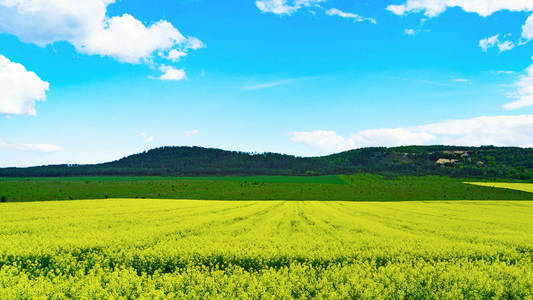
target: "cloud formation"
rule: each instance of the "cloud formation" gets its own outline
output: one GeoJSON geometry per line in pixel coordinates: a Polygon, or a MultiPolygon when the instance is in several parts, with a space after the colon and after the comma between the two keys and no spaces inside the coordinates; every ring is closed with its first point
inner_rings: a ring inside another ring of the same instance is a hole
{"type": "Polygon", "coordinates": [[[22,65],[11,61],[3,55],[0,55],[0,115],[36,115],[35,105],[36,101],[45,101],[46,97],[46,93],[49,89],[49,83],[42,80],[33,72],[29,71],[22,65]]]}
{"type": "Polygon", "coordinates": [[[500,41],[500,35],[498,34],[481,40],[480,39],[479,44],[480,48],[486,53],[489,49],[497,46],[500,52],[500,53],[506,51],[513,49],[516,45],[511,41],[500,41]]]}
{"type": "Polygon", "coordinates": [[[428,17],[435,17],[442,13],[451,7],[458,7],[467,12],[476,13],[481,16],[486,17],[498,11],[504,10],[515,11],[533,11],[533,1],[527,0],[407,0],[404,4],[396,5],[389,5],[386,9],[398,15],[403,15],[409,13],[423,12],[428,17]]]}
{"type": "Polygon", "coordinates": [[[165,65],[160,66],[160,71],[164,73],[163,74],[155,79],[157,79],[165,81],[180,81],[186,78],[186,72],[182,69],[177,69],[171,66],[165,65]]]}
{"type": "Polygon", "coordinates": [[[522,28],[522,37],[527,40],[529,40],[533,39],[533,15],[529,16],[522,28]]]}
{"type": "Polygon", "coordinates": [[[353,20],[355,22],[363,22],[367,21],[372,23],[375,24],[377,23],[375,19],[366,17],[363,17],[357,14],[353,13],[345,12],[335,8],[333,8],[325,11],[326,15],[331,16],[337,16],[339,17],[353,20]]]}
{"type": "Polygon", "coordinates": [[[416,32],[414,29],[407,28],[403,30],[405,31],[404,32],[406,35],[413,36],[417,33],[416,32]]]}
{"type": "Polygon", "coordinates": [[[130,15],[124,14],[123,16],[106,19],[104,27],[91,32],[81,40],[73,42],[79,52],[91,55],[109,56],[126,63],[137,64],[150,58],[155,51],[171,49],[177,45],[185,43],[186,39],[173,25],[166,21],[160,21],[147,27],[141,22],[130,15]]]}
{"type": "Polygon", "coordinates": [[[307,7],[317,6],[320,2],[324,2],[327,0],[259,0],[255,2],[258,9],[264,13],[271,13],[279,15],[290,15],[294,13],[302,8],[307,7]]]}
{"type": "Polygon", "coordinates": [[[494,47],[498,42],[499,40],[499,35],[496,35],[480,40],[479,43],[480,48],[485,52],[490,48],[494,47]]]}
{"type": "Polygon", "coordinates": [[[509,95],[510,98],[513,98],[517,100],[511,102],[504,105],[503,108],[509,110],[513,110],[525,107],[533,106],[533,64],[526,70],[526,74],[522,75],[519,79],[515,84],[517,90],[509,95]]]}
{"type": "Polygon", "coordinates": [[[340,152],[348,150],[355,148],[355,143],[353,139],[349,138],[347,139],[339,135],[334,131],[320,130],[309,132],[295,132],[291,133],[291,141],[297,143],[301,143],[306,145],[323,153],[333,153],[340,152]]]}
{"type": "Polygon", "coordinates": [[[332,131],[292,132],[291,141],[304,144],[318,151],[322,154],[328,154],[362,147],[414,145],[429,145],[433,144],[479,146],[484,145],[533,147],[533,115],[518,115],[516,116],[485,116],[460,120],[449,120],[444,122],[411,127],[393,128],[385,128],[359,131],[348,138],[343,137],[332,131]]]}
{"type": "Polygon", "coordinates": [[[107,6],[115,2],[114,0],[0,0],[0,32],[16,35],[23,42],[35,44],[42,47],[60,41],[70,42],[81,53],[92,55],[110,56],[121,62],[136,64],[149,60],[155,51],[170,51],[174,49],[196,49],[192,44],[198,44],[199,40],[195,38],[186,38],[169,22],[162,20],[146,27],[142,22],[127,14],[111,17],[107,17],[107,6]]]}
{"type": "Polygon", "coordinates": [[[502,52],[512,50],[515,46],[515,44],[513,42],[509,41],[505,41],[498,44],[499,51],[502,52]]]}

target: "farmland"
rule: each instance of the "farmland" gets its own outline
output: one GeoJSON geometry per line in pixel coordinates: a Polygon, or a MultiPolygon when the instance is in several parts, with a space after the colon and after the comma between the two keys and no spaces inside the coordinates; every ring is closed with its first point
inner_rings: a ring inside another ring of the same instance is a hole
{"type": "Polygon", "coordinates": [[[236,298],[307,298],[311,297],[387,299],[396,298],[496,298],[517,299],[533,297],[533,201],[342,202],[296,201],[215,201],[127,199],[6,203],[0,204],[0,298],[64,297],[83,298],[104,298],[173,297],[194,298],[213,297],[236,298]]]}
{"type": "Polygon", "coordinates": [[[529,192],[533,193],[533,184],[529,183],[520,183],[498,182],[470,182],[469,184],[480,186],[491,187],[499,188],[504,189],[518,190],[521,191],[529,192]]]}
{"type": "Polygon", "coordinates": [[[262,176],[240,177],[72,177],[46,178],[0,178],[0,197],[4,197],[7,202],[120,198],[192,199],[209,200],[313,200],[372,201],[451,200],[533,200],[533,194],[529,192],[466,184],[460,179],[437,176],[401,176],[389,178],[372,174],[358,174],[356,175],[308,176],[262,176]]]}

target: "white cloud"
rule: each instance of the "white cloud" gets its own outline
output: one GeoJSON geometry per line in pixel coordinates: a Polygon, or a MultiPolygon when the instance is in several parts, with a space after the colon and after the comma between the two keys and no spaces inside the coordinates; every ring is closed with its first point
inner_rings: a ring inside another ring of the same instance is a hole
{"type": "Polygon", "coordinates": [[[12,149],[22,151],[26,151],[47,152],[56,152],[64,150],[60,147],[55,145],[49,144],[16,144],[5,142],[4,140],[0,139],[0,149],[12,149]]]}
{"type": "Polygon", "coordinates": [[[481,16],[486,17],[498,11],[504,10],[515,11],[533,11],[533,1],[529,0],[407,0],[404,4],[396,5],[390,5],[386,8],[395,14],[400,15],[413,12],[424,12],[425,15],[429,17],[434,17],[442,13],[449,7],[458,7],[467,12],[479,14],[481,16]]]}
{"type": "Polygon", "coordinates": [[[376,24],[377,23],[375,19],[366,17],[363,17],[357,14],[353,13],[345,12],[335,8],[333,8],[325,11],[326,15],[331,16],[338,16],[342,18],[345,18],[353,20],[355,22],[363,22],[368,21],[374,24],[376,24]]]}
{"type": "Polygon", "coordinates": [[[162,20],[148,26],[128,14],[111,17],[107,17],[107,6],[116,0],[0,0],[0,32],[12,34],[18,37],[21,41],[43,46],[60,41],[72,43],[78,52],[93,55],[109,56],[126,63],[138,63],[149,60],[155,51],[167,51],[173,49],[197,49],[200,42],[195,38],[186,38],[169,22],[162,20]]]}
{"type": "Polygon", "coordinates": [[[522,37],[527,40],[529,40],[533,39],[533,15],[530,15],[526,21],[522,28],[522,37]]]}
{"type": "Polygon", "coordinates": [[[414,31],[416,30],[407,28],[403,30],[405,31],[404,32],[406,35],[413,36],[417,33],[414,31]]]}
{"type": "Polygon", "coordinates": [[[122,62],[131,63],[135,64],[150,58],[153,53],[158,50],[166,50],[176,46],[176,45],[185,43],[186,39],[173,25],[166,21],[160,21],[148,27],[130,15],[126,14],[120,17],[115,17],[105,20],[105,27],[94,31],[87,35],[83,40],[73,42],[79,52],[92,55],[110,56],[122,62]]]}
{"type": "Polygon", "coordinates": [[[43,0],[39,1],[35,0],[0,0],[0,31],[6,33],[14,34],[22,41],[28,43],[32,43],[42,46],[59,41],[66,41],[70,42],[82,39],[90,33],[102,29],[108,5],[114,2],[114,0],[43,0]]]}
{"type": "Polygon", "coordinates": [[[344,151],[349,150],[355,148],[355,142],[350,139],[346,139],[335,132],[331,131],[319,130],[320,131],[306,132],[293,132],[292,134],[291,141],[304,144],[310,147],[318,150],[324,153],[332,153],[344,151]]]}
{"type": "Polygon", "coordinates": [[[177,62],[183,57],[187,56],[187,53],[183,51],[179,51],[175,49],[173,49],[166,55],[163,54],[165,53],[160,52],[160,56],[172,61],[173,62],[177,62]]]}
{"type": "Polygon", "coordinates": [[[173,62],[177,62],[181,60],[181,58],[182,58],[188,55],[188,51],[191,50],[195,50],[206,47],[205,46],[205,45],[202,41],[197,38],[193,37],[188,37],[187,39],[180,48],[179,50],[177,49],[171,49],[166,55],[164,51],[159,51],[158,54],[160,57],[164,58],[173,62]]]}
{"type": "Polygon", "coordinates": [[[140,135],[143,141],[149,143],[150,143],[154,141],[154,137],[147,134],[148,133],[142,132],[141,131],[140,135]]]}
{"type": "MultiPolygon", "coordinates": [[[[480,48],[485,52],[489,49],[497,46],[499,49],[500,53],[506,51],[513,49],[516,45],[511,41],[500,41],[500,35],[495,35],[481,40],[480,39],[479,44],[480,48]]],[[[505,34],[504,38],[507,36],[505,34]]]]}
{"type": "Polygon", "coordinates": [[[184,70],[182,69],[177,69],[171,66],[165,65],[160,66],[160,71],[164,73],[159,77],[155,78],[156,79],[167,81],[180,81],[186,78],[186,74],[184,70]]]}
{"type": "Polygon", "coordinates": [[[279,15],[290,15],[302,8],[307,7],[317,6],[321,2],[323,2],[327,0],[259,0],[255,2],[258,9],[265,13],[273,13],[279,15]]]}
{"type": "MultiPolygon", "coordinates": [[[[522,11],[533,11],[533,1],[529,0],[406,0],[404,4],[396,5],[389,5],[387,9],[397,15],[403,15],[407,13],[413,13],[422,12],[428,17],[436,17],[451,7],[456,7],[460,8],[466,12],[475,13],[483,17],[489,16],[496,12],[505,10],[517,12],[522,11]]],[[[484,52],[497,45],[501,53],[512,49],[517,45],[510,41],[499,42],[499,34],[489,38],[483,39],[478,43],[484,52]]],[[[520,41],[516,43],[519,45],[523,45],[529,40],[533,38],[533,14],[527,20],[522,29],[522,36],[526,41],[520,41]]],[[[510,35],[504,35],[503,38],[505,38],[510,35]]]]}
{"type": "Polygon", "coordinates": [[[204,43],[199,39],[195,37],[188,37],[183,47],[184,51],[189,50],[187,49],[195,50],[199,49],[204,48],[206,47],[204,43]]]}
{"type": "Polygon", "coordinates": [[[481,40],[479,41],[479,45],[484,52],[485,52],[490,48],[494,47],[499,41],[499,35],[495,35],[481,40]]]}
{"type": "Polygon", "coordinates": [[[512,110],[521,108],[526,107],[533,106],[533,64],[526,70],[526,74],[521,76],[518,81],[515,85],[517,89],[517,91],[509,95],[510,98],[514,98],[518,100],[516,100],[506,104],[502,107],[505,109],[512,110]]]}
{"type": "Polygon", "coordinates": [[[500,52],[502,52],[510,50],[514,48],[515,46],[515,44],[513,42],[509,41],[504,41],[506,42],[499,43],[498,46],[500,52]]]}
{"type": "Polygon", "coordinates": [[[424,131],[412,130],[405,128],[383,128],[385,129],[364,130],[357,133],[350,138],[356,145],[373,146],[389,146],[404,145],[425,144],[431,141],[436,137],[424,131]]]}
{"type": "Polygon", "coordinates": [[[437,123],[411,127],[395,128],[386,128],[360,131],[347,138],[343,137],[332,131],[294,132],[291,138],[293,142],[305,144],[322,153],[332,153],[361,147],[413,145],[426,145],[435,144],[476,146],[485,145],[533,147],[533,115],[519,115],[517,116],[485,116],[461,120],[451,120],[437,123]]]}
{"type": "Polygon", "coordinates": [[[199,130],[197,129],[192,129],[194,130],[187,131],[185,132],[185,136],[188,137],[190,137],[198,134],[199,132],[199,130]]]}
{"type": "Polygon", "coordinates": [[[0,54],[0,114],[13,115],[36,115],[35,104],[36,101],[44,101],[46,98],[46,93],[49,89],[49,83],[42,80],[33,72],[27,71],[25,67],[18,63],[12,62],[7,58],[0,54]]]}

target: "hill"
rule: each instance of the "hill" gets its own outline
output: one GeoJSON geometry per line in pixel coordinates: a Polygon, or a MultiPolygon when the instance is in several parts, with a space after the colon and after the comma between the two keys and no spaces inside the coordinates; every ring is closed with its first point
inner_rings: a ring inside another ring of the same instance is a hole
{"type": "Polygon", "coordinates": [[[455,177],[482,178],[503,178],[525,180],[533,180],[533,149],[529,148],[484,146],[478,147],[433,146],[407,146],[388,148],[363,148],[321,157],[302,157],[273,153],[264,153],[258,154],[199,147],[162,147],[126,157],[112,162],[90,165],[55,165],[24,168],[0,168],[0,177],[50,177],[73,176],[200,176],[309,175],[351,174],[365,172],[388,176],[409,175],[443,175],[455,177]]]}

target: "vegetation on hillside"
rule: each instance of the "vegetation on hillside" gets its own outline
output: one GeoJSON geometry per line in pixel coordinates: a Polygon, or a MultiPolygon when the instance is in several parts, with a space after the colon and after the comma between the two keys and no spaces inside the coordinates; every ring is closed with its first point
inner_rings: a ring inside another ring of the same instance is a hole
{"type": "Polygon", "coordinates": [[[327,156],[305,158],[272,153],[254,154],[196,147],[163,147],[126,157],[113,162],[93,165],[60,165],[25,168],[8,168],[0,169],[0,177],[109,176],[113,175],[128,176],[225,176],[276,175],[302,175],[306,176],[319,175],[352,174],[362,172],[376,173],[388,176],[409,175],[444,175],[454,177],[483,178],[503,178],[525,180],[533,180],[533,149],[505,147],[411,146],[407,147],[383,148],[364,148],[327,156]]]}

